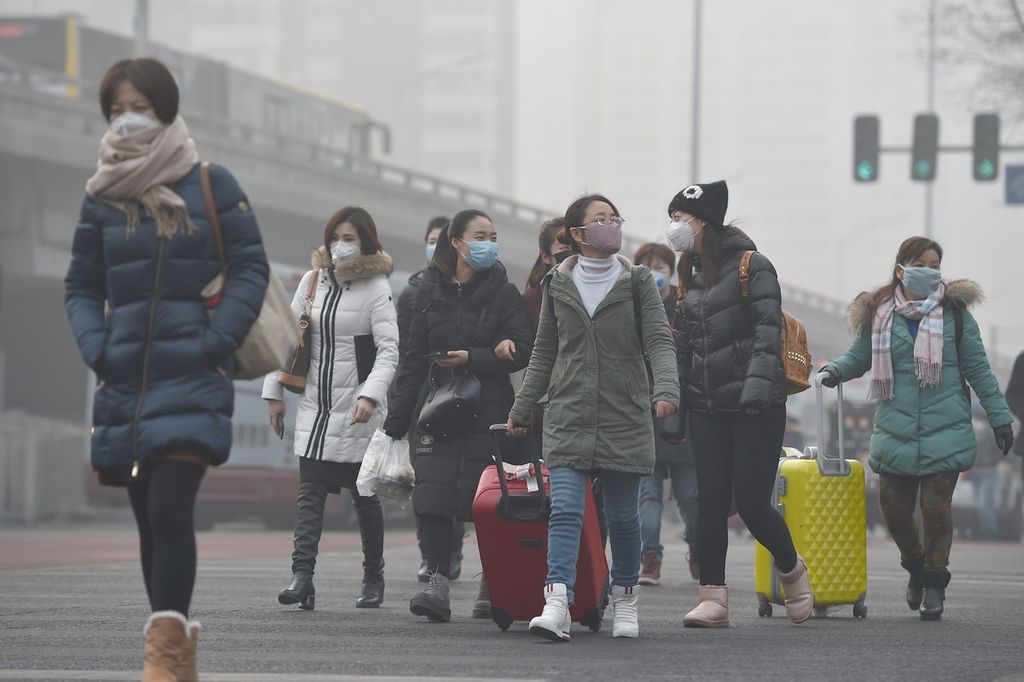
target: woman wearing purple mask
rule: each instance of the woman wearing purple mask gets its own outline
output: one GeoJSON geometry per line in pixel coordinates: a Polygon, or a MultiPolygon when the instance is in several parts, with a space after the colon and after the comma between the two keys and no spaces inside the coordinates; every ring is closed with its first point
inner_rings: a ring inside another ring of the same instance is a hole
{"type": "Polygon", "coordinates": [[[542,451],[550,472],[551,502],[548,542],[548,570],[543,613],[531,621],[532,634],[561,642],[569,639],[570,617],[588,477],[595,471],[600,472],[612,557],[611,578],[614,615],[613,637],[638,637],[638,585],[640,569],[641,537],[637,503],[641,476],[653,474],[654,448],[653,411],[660,419],[677,411],[679,392],[675,352],[661,296],[650,271],[618,254],[622,238],[622,219],[612,202],[599,194],[578,198],[565,213],[565,231],[558,237],[573,253],[544,277],[542,284],[544,292],[533,356],[508,419],[509,434],[522,437],[540,400],[547,395],[542,451]],[[647,356],[653,369],[653,383],[644,362],[647,356]]]}

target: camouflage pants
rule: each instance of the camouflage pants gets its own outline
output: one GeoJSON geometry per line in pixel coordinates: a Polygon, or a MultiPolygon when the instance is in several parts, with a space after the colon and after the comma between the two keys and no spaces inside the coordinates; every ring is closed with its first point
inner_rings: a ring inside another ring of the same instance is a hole
{"type": "Polygon", "coordinates": [[[924,559],[924,571],[942,572],[947,568],[952,541],[953,529],[951,506],[952,495],[959,476],[958,472],[944,472],[921,477],[881,474],[879,478],[879,504],[887,527],[901,553],[901,559],[905,562],[924,559]],[[923,522],[923,543],[918,531],[915,514],[917,504],[918,490],[920,490],[920,505],[923,522]]]}

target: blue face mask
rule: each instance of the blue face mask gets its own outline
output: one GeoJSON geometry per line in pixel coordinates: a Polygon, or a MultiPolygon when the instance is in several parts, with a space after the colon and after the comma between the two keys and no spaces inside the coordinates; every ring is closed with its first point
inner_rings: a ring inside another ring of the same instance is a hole
{"type": "Polygon", "coordinates": [[[427,244],[425,252],[426,252],[426,259],[428,263],[432,262],[436,248],[436,243],[432,244],[427,244]]]}
{"type": "Polygon", "coordinates": [[[660,290],[664,288],[668,282],[668,275],[663,272],[655,269],[652,273],[655,281],[656,287],[660,290]]]}
{"type": "Polygon", "coordinates": [[[497,242],[487,241],[474,241],[468,242],[461,240],[470,247],[468,256],[463,256],[468,265],[475,271],[482,271],[493,267],[498,260],[499,254],[497,242]]]}
{"type": "Polygon", "coordinates": [[[923,298],[927,297],[937,290],[941,281],[941,272],[937,269],[925,267],[907,267],[899,265],[903,272],[903,286],[913,295],[923,298]]]}

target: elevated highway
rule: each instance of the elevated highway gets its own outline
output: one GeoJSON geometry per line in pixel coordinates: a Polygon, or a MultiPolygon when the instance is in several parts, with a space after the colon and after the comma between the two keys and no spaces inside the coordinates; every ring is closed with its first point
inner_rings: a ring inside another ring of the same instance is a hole
{"type": "MultiPolygon", "coordinates": [[[[30,79],[0,78],[0,367],[0,409],[21,408],[31,413],[83,422],[87,378],[64,319],[62,285],[86,180],[95,168],[98,142],[106,127],[94,101],[66,97],[64,87],[41,87],[30,79]]],[[[359,156],[246,127],[193,116],[187,121],[203,159],[229,166],[247,192],[260,223],[269,256],[278,263],[305,268],[310,247],[318,242],[326,217],[343,205],[362,205],[375,217],[383,244],[396,261],[395,287],[402,288],[402,276],[419,268],[423,258],[422,235],[429,216],[451,214],[465,207],[481,208],[492,216],[499,231],[503,258],[513,280],[521,286],[536,255],[537,226],[556,213],[359,156]]],[[[784,286],[784,306],[806,324],[815,358],[829,357],[844,350],[849,341],[840,304],[811,292],[784,286]]],[[[624,251],[636,248],[635,239],[624,251]]]]}

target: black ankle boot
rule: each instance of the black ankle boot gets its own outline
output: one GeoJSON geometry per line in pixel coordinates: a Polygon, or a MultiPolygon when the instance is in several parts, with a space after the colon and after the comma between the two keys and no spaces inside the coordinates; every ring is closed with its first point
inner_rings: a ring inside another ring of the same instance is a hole
{"type": "Polygon", "coordinates": [[[951,579],[948,571],[928,571],[923,574],[923,597],[919,612],[922,620],[940,620],[944,610],[945,589],[951,579]]]}
{"type": "Polygon", "coordinates": [[[472,617],[479,619],[492,619],[492,614],[489,596],[489,590],[486,581],[486,577],[481,574],[477,597],[472,610],[472,617]]]}
{"type": "Polygon", "coordinates": [[[920,608],[923,597],[923,583],[924,563],[923,559],[914,559],[906,561],[901,561],[901,565],[910,575],[906,591],[906,596],[908,607],[912,610],[916,611],[920,608]]]}
{"type": "Polygon", "coordinates": [[[278,595],[278,600],[280,604],[285,605],[298,604],[300,609],[307,610],[313,610],[315,601],[315,589],[313,583],[312,576],[298,575],[294,575],[289,587],[280,591],[278,595]]]}
{"type": "Polygon", "coordinates": [[[364,571],[364,576],[360,595],[357,600],[356,604],[357,608],[377,608],[382,604],[385,586],[383,572],[368,572],[364,571]]]}

